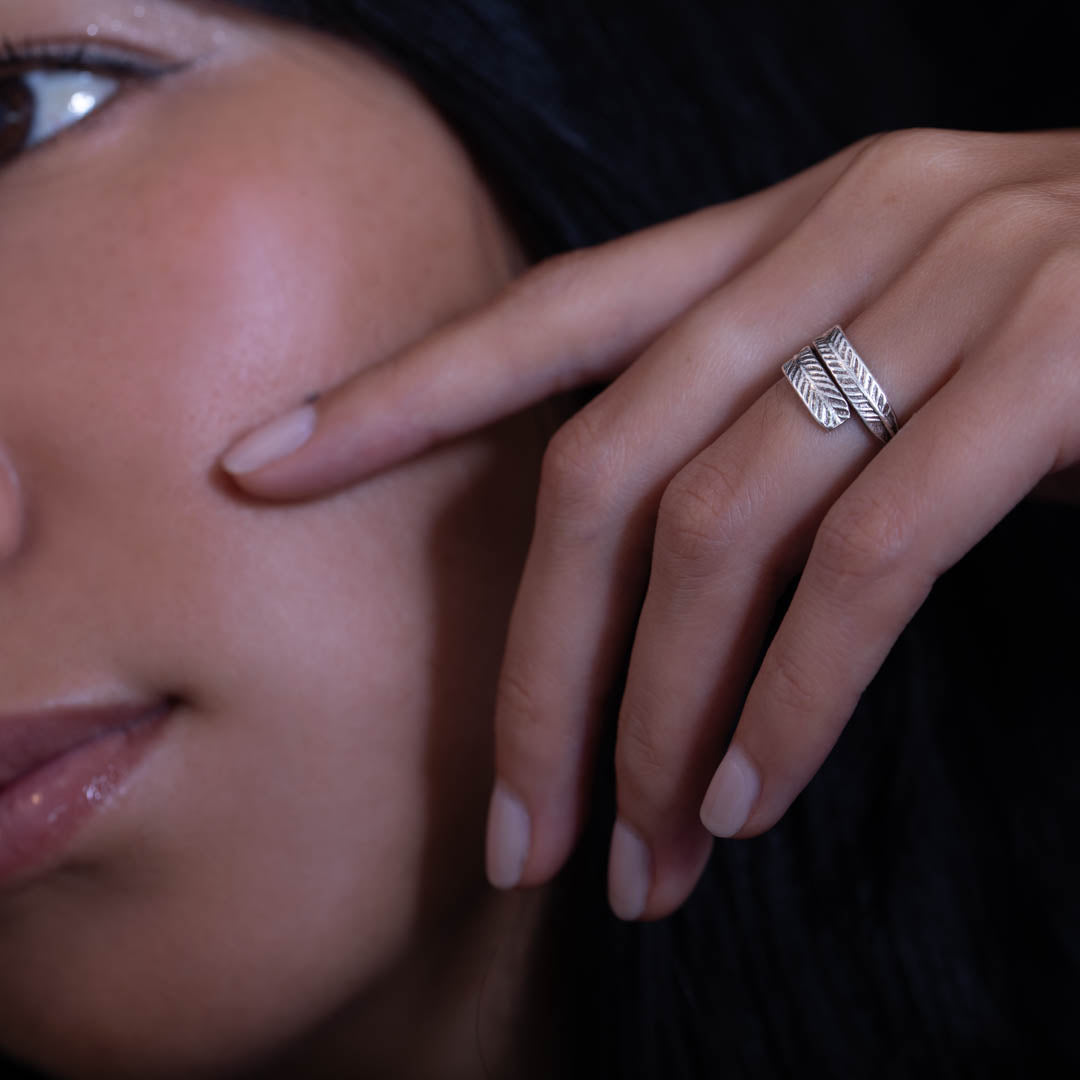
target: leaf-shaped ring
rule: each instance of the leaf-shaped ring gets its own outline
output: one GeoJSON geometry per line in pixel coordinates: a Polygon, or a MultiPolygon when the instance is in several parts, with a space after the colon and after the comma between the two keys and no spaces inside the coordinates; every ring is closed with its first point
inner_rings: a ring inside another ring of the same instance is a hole
{"type": "Polygon", "coordinates": [[[889,441],[899,430],[899,422],[884,392],[840,327],[835,325],[828,333],[814,340],[813,348],[823,364],[850,403],[852,408],[871,432],[884,443],[889,441]]]}
{"type": "Polygon", "coordinates": [[[821,363],[812,347],[807,345],[782,366],[782,371],[816,421],[825,429],[831,430],[841,425],[850,417],[849,403],[821,363]]]}

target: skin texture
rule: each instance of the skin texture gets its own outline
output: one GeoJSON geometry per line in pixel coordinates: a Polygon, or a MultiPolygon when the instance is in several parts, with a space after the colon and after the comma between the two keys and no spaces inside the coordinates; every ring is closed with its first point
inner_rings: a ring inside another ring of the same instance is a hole
{"type": "Polygon", "coordinates": [[[189,66],[152,85],[136,85],[59,138],[0,170],[0,303],[5,331],[0,361],[0,713],[74,700],[115,701],[178,695],[181,703],[123,795],[84,827],[58,864],[0,892],[0,1048],[61,1076],[83,1077],[278,1075],[270,1060],[287,1051],[281,1075],[339,1076],[342,1060],[363,1076],[476,1076],[479,1053],[497,1070],[523,1021],[532,932],[543,916],[544,893],[525,899],[492,893],[483,878],[481,838],[493,757],[490,718],[502,641],[530,530],[543,430],[531,414],[467,438],[334,499],[274,509],[248,499],[217,467],[221,450],[254,425],[493,297],[521,269],[518,249],[462,149],[411,86],[358,48],[206,5],[69,0],[5,0],[0,33],[72,41],[93,21],[97,42],[142,46],[189,66]]]}
{"type": "Polygon", "coordinates": [[[1080,136],[1075,130],[1006,135],[914,130],[872,137],[765,192],[538,266],[486,309],[386,364],[359,375],[319,403],[314,435],[299,452],[238,477],[248,491],[277,500],[331,491],[562,388],[610,380],[610,385],[556,433],[545,456],[533,542],[513,614],[496,713],[497,773],[488,830],[488,871],[499,887],[541,884],[561,868],[581,828],[605,700],[628,664],[616,745],[618,817],[608,866],[611,907],[624,919],[663,917],[685,901],[706,864],[714,837],[754,837],[775,824],[823,762],[884,658],[936,579],[1028,495],[1076,501],[1080,492],[1080,307],[1080,136]],[[781,363],[839,322],[889,396],[903,428],[883,449],[856,418],[831,433],[816,424],[780,371],[781,363]],[[798,589],[772,641],[763,640],[778,599],[797,575],[798,589]],[[532,343],[508,372],[498,344],[508,338],[532,343]],[[446,395],[471,372],[471,393],[446,395]]]}

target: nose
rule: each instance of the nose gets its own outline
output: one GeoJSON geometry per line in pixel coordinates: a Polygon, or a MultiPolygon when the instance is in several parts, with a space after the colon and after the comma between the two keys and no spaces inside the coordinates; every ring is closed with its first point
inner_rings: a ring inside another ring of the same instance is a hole
{"type": "Polygon", "coordinates": [[[0,442],[0,565],[14,557],[21,546],[25,527],[22,492],[18,474],[13,462],[4,445],[0,442]]]}

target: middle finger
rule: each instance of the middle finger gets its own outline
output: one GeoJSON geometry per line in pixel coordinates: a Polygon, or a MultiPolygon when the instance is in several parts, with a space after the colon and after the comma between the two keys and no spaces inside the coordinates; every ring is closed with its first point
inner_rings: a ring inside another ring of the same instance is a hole
{"type": "MultiPolygon", "coordinates": [[[[497,884],[538,884],[550,878],[564,862],[583,820],[591,760],[609,694],[628,650],[649,570],[649,555],[660,496],[672,476],[744,412],[775,378],[777,352],[792,352],[820,327],[821,311],[842,322],[859,309],[910,260],[963,193],[944,184],[916,224],[909,222],[909,208],[886,192],[870,212],[852,216],[851,203],[870,200],[857,176],[849,185],[842,181],[787,240],[701,304],[653,345],[641,359],[557,434],[545,459],[535,533],[511,623],[496,713],[496,786],[488,828],[488,866],[497,884]],[[777,297],[786,298],[778,318],[777,297]]],[[[701,859],[700,843],[686,858],[701,859]]]]}
{"type": "MultiPolygon", "coordinates": [[[[804,564],[819,523],[881,446],[858,420],[829,432],[813,423],[788,382],[780,378],[744,416],[675,477],[661,504],[649,587],[638,628],[620,718],[616,758],[620,820],[613,840],[610,879],[613,906],[623,917],[658,917],[678,906],[696,882],[709,843],[697,811],[732,725],[780,591],[804,564]]],[[[1034,209],[996,230],[970,229],[972,213],[960,213],[909,269],[851,324],[852,341],[864,344],[897,413],[906,417],[938,390],[973,346],[1009,306],[1018,284],[1037,267],[1043,248],[1034,209]],[[978,303],[972,303],[967,285],[975,266],[999,268],[982,274],[978,303]],[[995,259],[998,248],[1009,251],[1009,260],[995,259]],[[935,310],[952,317],[921,317],[935,310]]]]}

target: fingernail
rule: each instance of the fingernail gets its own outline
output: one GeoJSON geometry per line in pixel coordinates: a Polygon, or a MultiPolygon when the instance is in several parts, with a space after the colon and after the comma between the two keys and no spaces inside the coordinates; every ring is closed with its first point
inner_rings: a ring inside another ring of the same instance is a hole
{"type": "Polygon", "coordinates": [[[635,830],[619,818],[614,825],[608,868],[609,901],[614,914],[621,919],[631,921],[640,918],[645,909],[651,884],[651,856],[647,846],[635,830]]]}
{"type": "Polygon", "coordinates": [[[235,444],[222,458],[222,467],[231,475],[241,475],[255,471],[296,451],[310,440],[316,428],[317,413],[313,405],[304,405],[255,430],[235,444]]]}
{"type": "Polygon", "coordinates": [[[748,819],[760,792],[761,782],[756,770],[747,757],[737,746],[731,746],[722,761],[707,791],[701,810],[701,821],[712,834],[718,837],[730,837],[739,832],[748,819]]]}
{"type": "Polygon", "coordinates": [[[487,876],[493,886],[500,889],[511,889],[520,882],[528,854],[531,836],[531,824],[528,812],[522,802],[501,781],[497,781],[491,799],[488,822],[486,853],[487,876]]]}

